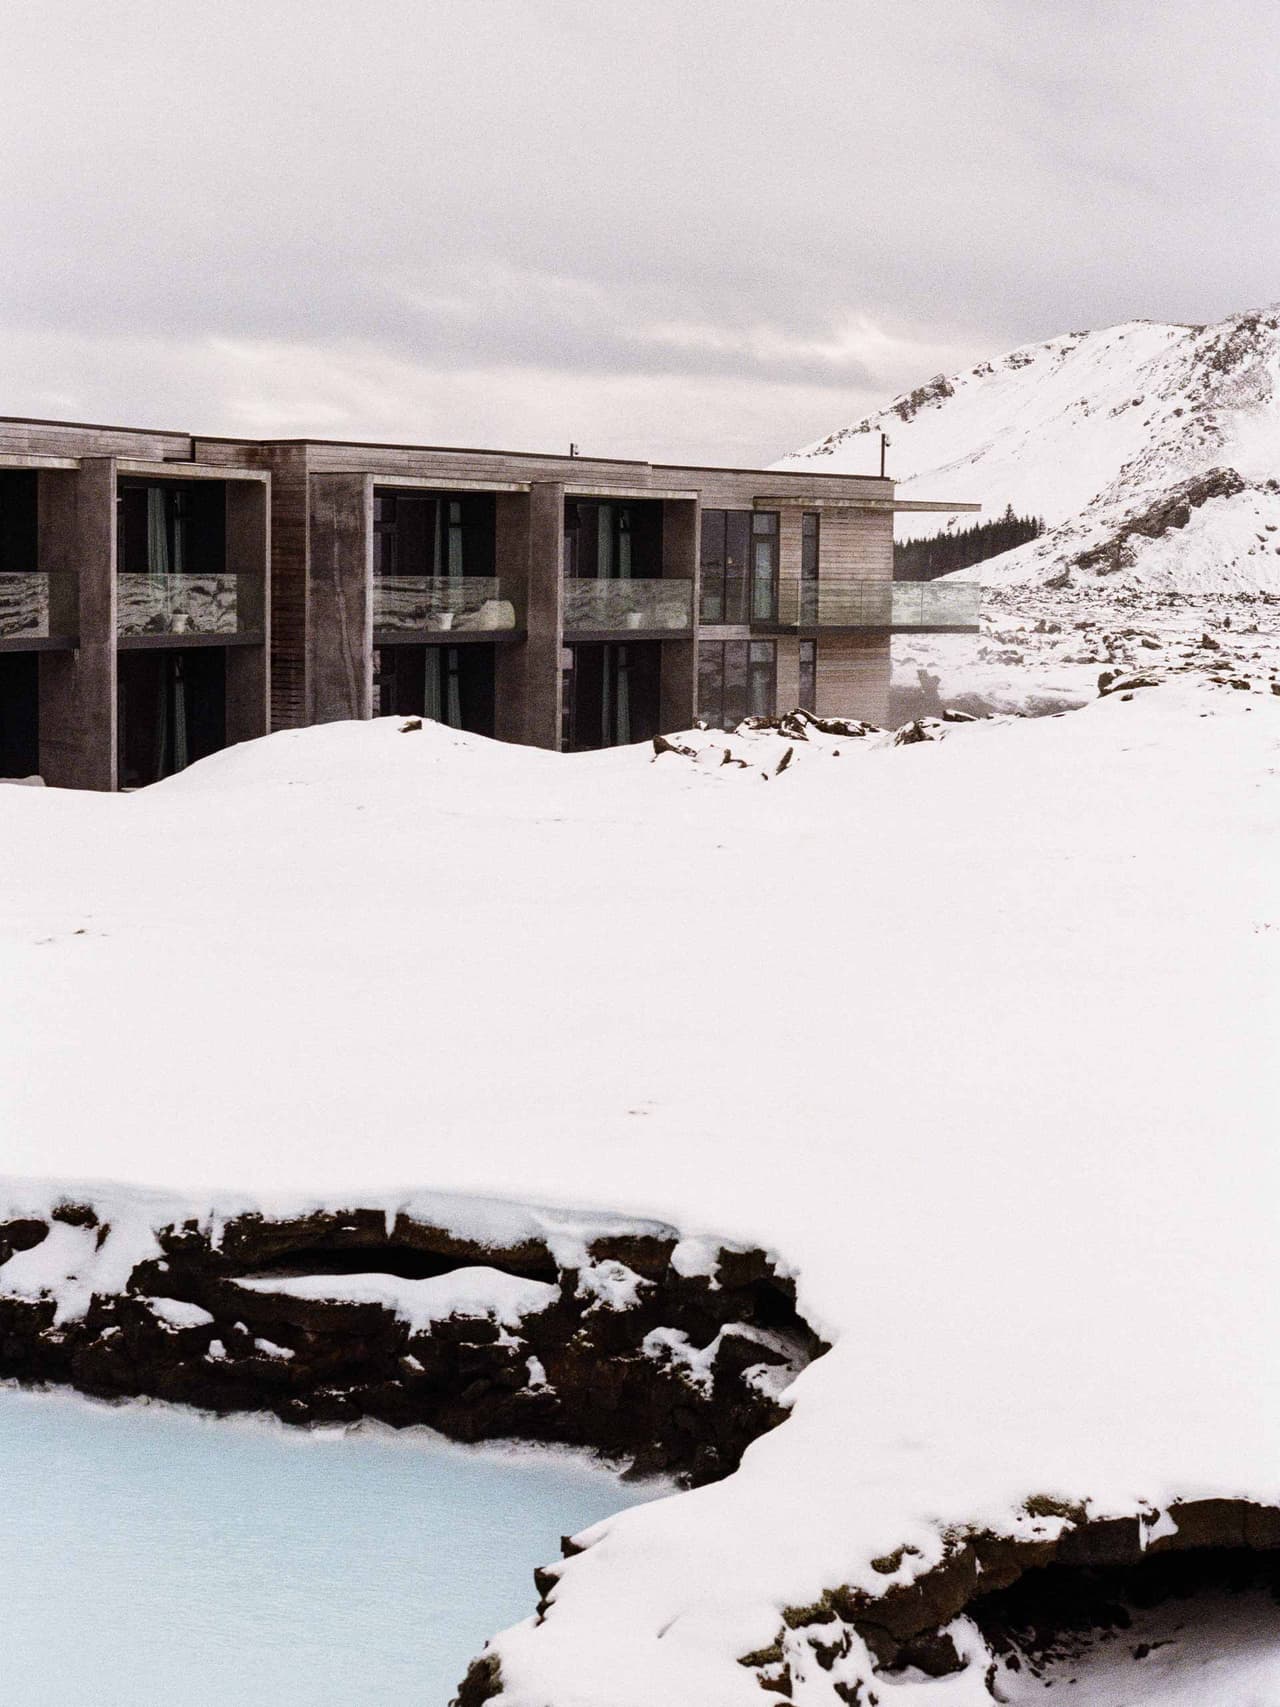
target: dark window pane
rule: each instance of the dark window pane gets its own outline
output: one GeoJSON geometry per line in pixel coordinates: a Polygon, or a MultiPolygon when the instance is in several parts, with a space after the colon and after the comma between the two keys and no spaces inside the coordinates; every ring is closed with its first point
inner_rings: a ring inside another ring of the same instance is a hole
{"type": "Polygon", "coordinates": [[[700,570],[700,620],[705,623],[720,623],[724,621],[724,582],[725,514],[723,510],[707,509],[702,511],[701,524],[700,570]]]}
{"type": "Polygon", "coordinates": [[[723,726],[728,729],[736,727],[748,713],[748,642],[725,642],[724,688],[723,726]]]}
{"type": "Polygon", "coordinates": [[[722,568],[725,544],[726,511],[714,509],[703,509],[701,516],[701,540],[700,559],[703,567],[722,568]]]}
{"type": "Polygon", "coordinates": [[[752,522],[752,532],[757,535],[772,535],[777,533],[778,527],[778,515],[774,512],[754,512],[752,522]]]}
{"type": "Polygon", "coordinates": [[[37,566],[37,478],[34,471],[15,471],[0,474],[0,570],[22,572],[32,571],[37,566]]]}
{"type": "Polygon", "coordinates": [[[436,503],[431,500],[407,497],[397,504],[395,531],[395,569],[391,572],[403,575],[424,576],[435,573],[436,503]]]}
{"type": "Polygon", "coordinates": [[[723,723],[723,644],[718,642],[700,642],[698,658],[698,717],[712,727],[721,727],[723,723]]]}
{"type": "Polygon", "coordinates": [[[726,514],[725,570],[725,602],[724,619],[727,623],[742,624],[747,623],[749,604],[748,557],[750,542],[751,512],[731,511],[726,514]]]}

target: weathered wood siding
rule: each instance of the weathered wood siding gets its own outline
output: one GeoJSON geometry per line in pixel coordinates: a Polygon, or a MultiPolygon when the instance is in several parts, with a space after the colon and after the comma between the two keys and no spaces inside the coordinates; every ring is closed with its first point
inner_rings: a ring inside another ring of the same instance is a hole
{"type": "Polygon", "coordinates": [[[881,726],[888,725],[891,658],[889,636],[866,636],[823,636],[818,642],[815,710],[819,715],[859,718],[881,726]]]}
{"type": "Polygon", "coordinates": [[[776,654],[776,693],[775,710],[781,714],[795,709],[800,705],[799,668],[799,639],[785,636],[778,639],[776,654]]]}

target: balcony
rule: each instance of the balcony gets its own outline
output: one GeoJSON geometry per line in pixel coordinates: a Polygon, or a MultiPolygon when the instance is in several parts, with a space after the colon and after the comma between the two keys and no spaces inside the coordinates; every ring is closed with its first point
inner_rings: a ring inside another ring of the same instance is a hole
{"type": "MultiPolygon", "coordinates": [[[[235,574],[154,574],[143,571],[121,571],[118,576],[117,603],[117,633],[120,640],[158,642],[171,640],[218,641],[260,638],[261,624],[249,621],[239,577],[235,574]]],[[[256,576],[253,580],[254,606],[259,586],[256,576]]]]}
{"type": "Polygon", "coordinates": [[[515,602],[505,594],[501,580],[491,577],[446,577],[375,575],[373,582],[373,627],[376,635],[409,639],[443,634],[494,637],[514,634],[519,628],[515,602]]]}
{"type": "Polygon", "coordinates": [[[564,630],[566,637],[609,636],[640,632],[650,635],[682,635],[692,632],[693,581],[674,578],[654,579],[613,579],[567,578],[564,583],[564,630]]]}
{"type": "Polygon", "coordinates": [[[807,631],[827,629],[938,630],[974,630],[978,629],[982,589],[977,583],[929,582],[900,582],[822,578],[816,583],[784,582],[780,589],[778,628],[807,631]]]}
{"type": "Polygon", "coordinates": [[[78,634],[78,580],[73,572],[7,572],[0,572],[0,646],[8,650],[37,649],[75,644],[78,634]]]}

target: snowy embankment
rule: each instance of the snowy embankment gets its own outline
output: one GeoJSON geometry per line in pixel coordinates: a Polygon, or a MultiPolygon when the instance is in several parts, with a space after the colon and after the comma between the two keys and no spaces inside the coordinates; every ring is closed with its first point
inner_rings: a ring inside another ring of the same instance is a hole
{"type": "MultiPolygon", "coordinates": [[[[1280,1502],[1274,1046],[1280,913],[1275,846],[1280,697],[1192,680],[1110,696],[1064,718],[943,727],[943,739],[699,737],[745,764],[634,749],[568,760],[387,720],[275,736],[127,799],[0,789],[0,1051],[5,1215],[34,1217],[60,1197],[97,1204],[107,1233],[64,1243],[80,1257],[43,1271],[69,1316],[126,1279],[141,1240],[185,1209],[202,1227],[255,1205],[278,1217],[325,1206],[448,1216],[456,1192],[458,1236],[507,1240],[557,1223],[538,1203],[578,1230],[613,1216],[677,1228],[692,1267],[722,1240],[772,1253],[795,1277],[799,1312],[831,1345],[783,1395],[791,1414],[725,1480],[619,1514],[545,1582],[546,1612],[498,1638],[488,1678],[506,1707],[747,1707],[764,1677],[800,1707],[877,1697],[865,1605],[972,1553],[966,1535],[1050,1541],[1086,1520],[1130,1517],[1157,1548],[1180,1530],[1175,1501],[1280,1502]]],[[[962,1619],[954,1645],[976,1663],[946,1679],[899,1674],[894,1699],[986,1704],[983,1638],[962,1619]]]]}

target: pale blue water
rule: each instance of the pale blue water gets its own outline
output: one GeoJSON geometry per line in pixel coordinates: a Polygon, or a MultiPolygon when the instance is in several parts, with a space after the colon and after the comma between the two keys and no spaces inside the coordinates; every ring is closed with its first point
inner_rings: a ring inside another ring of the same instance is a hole
{"type": "Polygon", "coordinates": [[[462,1449],[425,1434],[303,1432],[256,1419],[217,1420],[161,1406],[106,1407],[66,1394],[31,1394],[0,1387],[0,1702],[11,1707],[443,1707],[486,1637],[534,1611],[532,1567],[559,1558],[559,1537],[665,1490],[629,1486],[582,1458],[559,1452],[462,1449]]]}

